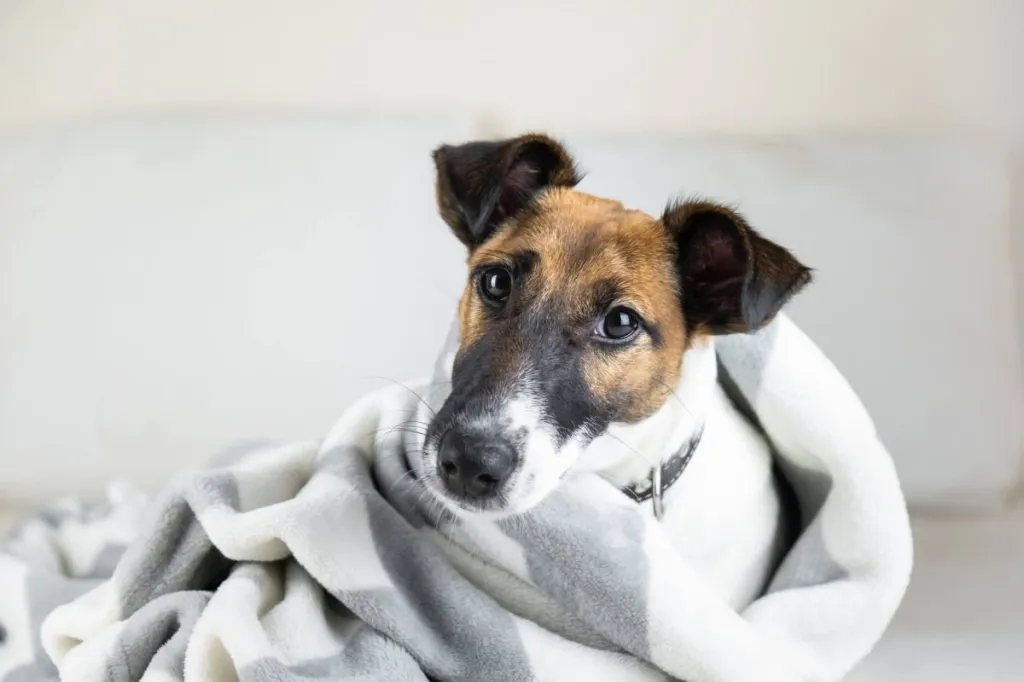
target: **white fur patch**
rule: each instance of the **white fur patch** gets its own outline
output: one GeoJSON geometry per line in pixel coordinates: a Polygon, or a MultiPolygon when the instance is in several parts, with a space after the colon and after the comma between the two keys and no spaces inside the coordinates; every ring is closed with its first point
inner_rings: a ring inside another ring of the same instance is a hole
{"type": "Polygon", "coordinates": [[[499,421],[508,424],[508,436],[518,438],[518,433],[525,430],[526,436],[519,453],[520,459],[519,470],[506,493],[513,511],[524,510],[536,504],[552,490],[582,451],[580,440],[574,437],[559,447],[556,429],[544,419],[543,405],[528,387],[503,406],[499,421]]]}

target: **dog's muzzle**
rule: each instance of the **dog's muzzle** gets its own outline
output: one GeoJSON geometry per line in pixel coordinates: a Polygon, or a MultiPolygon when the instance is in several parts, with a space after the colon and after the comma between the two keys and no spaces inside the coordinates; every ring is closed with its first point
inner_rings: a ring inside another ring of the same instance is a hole
{"type": "Polygon", "coordinates": [[[485,501],[498,496],[514,468],[516,455],[515,447],[501,438],[464,434],[451,429],[443,437],[438,447],[437,473],[447,493],[455,498],[476,502],[485,501]]]}

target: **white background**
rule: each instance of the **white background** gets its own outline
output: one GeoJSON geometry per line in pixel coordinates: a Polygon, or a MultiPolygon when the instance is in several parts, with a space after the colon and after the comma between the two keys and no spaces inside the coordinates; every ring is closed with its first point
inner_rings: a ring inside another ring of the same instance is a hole
{"type": "MultiPolygon", "coordinates": [[[[980,137],[1017,158],[1017,198],[1024,197],[1024,2],[1017,0],[598,0],[567,2],[317,0],[0,0],[0,133],[69,117],[139,109],[251,108],[466,113],[502,132],[537,127],[569,132],[652,131],[757,133],[889,130],[944,130],[980,137]]],[[[1023,226],[1014,250],[1024,264],[1023,226]]],[[[1019,298],[1024,302],[1024,275],[1018,277],[1019,298]]]]}
{"type": "MultiPolygon", "coordinates": [[[[526,2],[455,2],[298,0],[286,3],[263,0],[0,0],[0,133],[13,133],[51,122],[133,111],[261,110],[434,112],[467,115],[495,133],[542,127],[562,134],[623,132],[806,133],[826,131],[941,131],[976,138],[1020,162],[1024,143],[1024,3],[1017,0],[781,0],[526,2]]],[[[1019,299],[1024,302],[1024,228],[1015,230],[1019,299]]]]}

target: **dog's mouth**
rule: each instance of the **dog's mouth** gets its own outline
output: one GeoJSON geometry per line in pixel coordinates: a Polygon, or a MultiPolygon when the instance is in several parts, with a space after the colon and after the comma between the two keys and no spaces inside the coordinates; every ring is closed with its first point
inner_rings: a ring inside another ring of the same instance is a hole
{"type": "Polygon", "coordinates": [[[453,512],[504,515],[522,511],[515,500],[523,494],[521,444],[493,430],[473,429],[457,424],[440,424],[435,420],[428,431],[422,452],[422,462],[425,485],[436,498],[453,512]]]}
{"type": "Polygon", "coordinates": [[[531,410],[519,400],[511,400],[496,414],[453,414],[443,408],[429,426],[422,451],[421,464],[425,485],[435,498],[455,513],[504,516],[524,513],[538,504],[557,487],[563,475],[578,457],[586,444],[581,437],[560,442],[553,428],[544,422],[531,417],[531,410]]]}

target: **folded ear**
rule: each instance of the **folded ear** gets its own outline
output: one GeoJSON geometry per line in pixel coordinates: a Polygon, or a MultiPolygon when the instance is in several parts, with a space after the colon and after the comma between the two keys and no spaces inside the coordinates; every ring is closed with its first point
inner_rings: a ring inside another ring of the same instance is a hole
{"type": "Polygon", "coordinates": [[[713,334],[756,331],[772,319],[789,299],[810,282],[812,272],[784,248],[762,237],[738,214],[727,208],[708,202],[697,201],[669,205],[662,219],[677,245],[677,261],[685,319],[692,327],[713,334]]]}
{"type": "Polygon", "coordinates": [[[533,134],[506,140],[491,142],[473,142],[456,146],[442,146],[433,153],[437,174],[436,189],[440,214],[459,239],[471,249],[481,244],[505,221],[523,209],[539,191],[550,186],[573,187],[580,181],[572,158],[560,144],[545,135],[533,134]]]}

